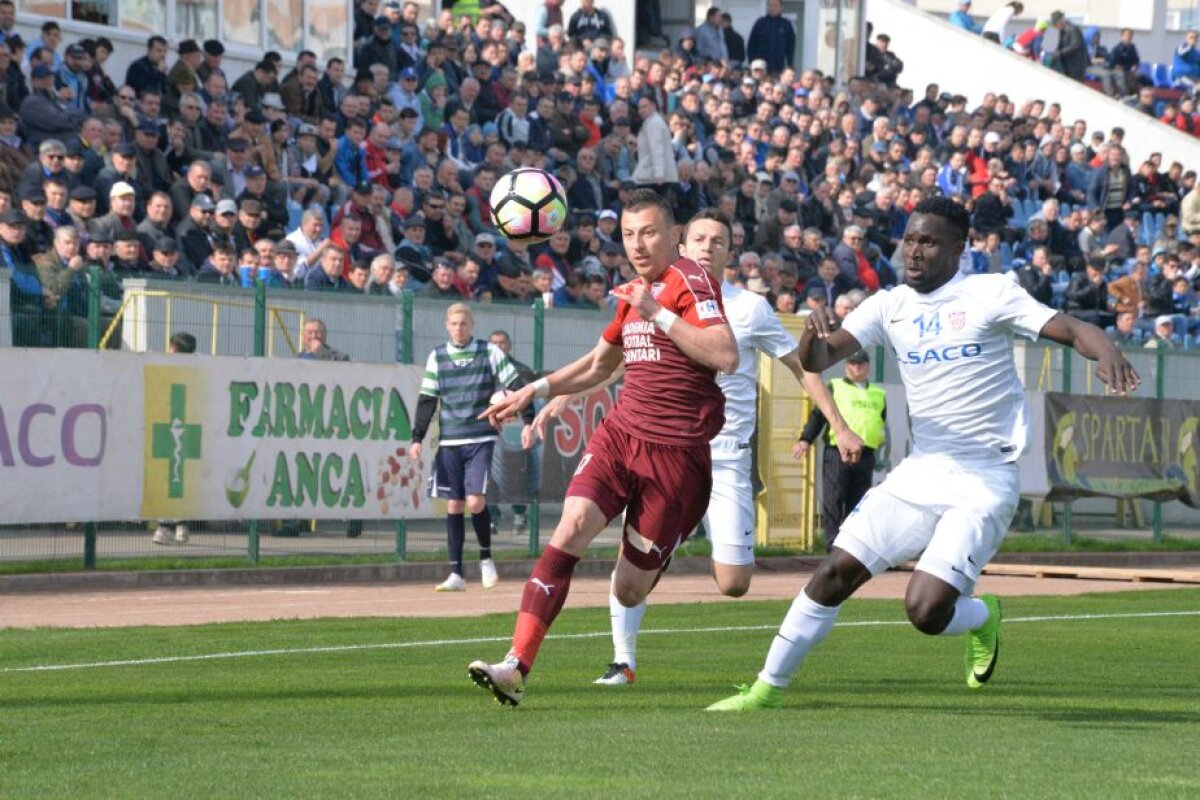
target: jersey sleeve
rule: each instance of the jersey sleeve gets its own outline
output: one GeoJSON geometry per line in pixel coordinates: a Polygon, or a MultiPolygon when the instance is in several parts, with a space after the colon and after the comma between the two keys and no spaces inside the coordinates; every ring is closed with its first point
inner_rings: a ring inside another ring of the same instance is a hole
{"type": "Polygon", "coordinates": [[[878,292],[872,295],[846,316],[842,324],[842,329],[854,336],[862,348],[886,344],[887,316],[887,305],[885,299],[890,292],[878,292]]]}
{"type": "Polygon", "coordinates": [[[496,345],[488,343],[489,364],[496,381],[499,385],[507,387],[517,378],[518,374],[516,369],[512,362],[496,345]]]}
{"type": "Polygon", "coordinates": [[[676,267],[672,268],[679,283],[672,288],[672,302],[663,304],[693,326],[703,328],[723,324],[728,324],[719,287],[708,273],[697,265],[693,270],[683,270],[676,267]]]}
{"type": "Polygon", "coordinates": [[[771,308],[764,298],[758,297],[755,306],[755,317],[752,336],[755,348],[773,358],[779,358],[795,350],[798,344],[795,338],[787,331],[779,317],[771,308]]]}
{"type": "Polygon", "coordinates": [[[435,397],[439,397],[440,393],[437,364],[436,353],[432,350],[427,359],[425,370],[420,389],[420,394],[435,397]]]}
{"type": "Polygon", "coordinates": [[[611,345],[619,347],[622,345],[622,330],[623,322],[628,306],[624,301],[618,301],[617,307],[614,313],[613,318],[605,328],[602,334],[602,339],[611,345]]]}
{"type": "Polygon", "coordinates": [[[1008,328],[1014,333],[1036,341],[1044,325],[1059,312],[1034,299],[1024,288],[1002,276],[995,276],[998,280],[991,281],[987,289],[987,307],[991,308],[992,320],[1008,328]]]}

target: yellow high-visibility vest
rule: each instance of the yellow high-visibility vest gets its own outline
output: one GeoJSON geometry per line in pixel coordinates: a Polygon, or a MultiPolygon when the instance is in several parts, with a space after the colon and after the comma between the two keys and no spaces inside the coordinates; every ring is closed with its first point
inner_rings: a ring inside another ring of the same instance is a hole
{"type": "MultiPolygon", "coordinates": [[[[883,389],[870,384],[864,388],[844,379],[838,379],[831,383],[832,396],[839,411],[850,429],[861,438],[867,447],[876,449],[885,441],[885,427],[884,412],[886,404],[886,396],[883,389]]],[[[827,445],[836,446],[836,438],[830,425],[826,433],[827,445]]]]}

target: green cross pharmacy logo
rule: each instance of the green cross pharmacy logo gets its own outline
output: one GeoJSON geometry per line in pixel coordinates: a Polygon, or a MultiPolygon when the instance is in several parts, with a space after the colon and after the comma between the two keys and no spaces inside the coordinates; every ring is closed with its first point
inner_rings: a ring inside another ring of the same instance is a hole
{"type": "Polygon", "coordinates": [[[186,417],[187,387],[183,384],[170,384],[169,421],[152,424],[152,458],[167,460],[168,498],[177,499],[184,497],[186,461],[201,458],[201,425],[187,423],[186,417]]]}

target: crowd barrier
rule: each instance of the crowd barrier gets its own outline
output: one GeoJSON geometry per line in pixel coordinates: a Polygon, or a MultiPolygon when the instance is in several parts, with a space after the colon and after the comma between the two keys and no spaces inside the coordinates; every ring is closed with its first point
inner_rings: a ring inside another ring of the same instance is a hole
{"type": "MultiPolygon", "coordinates": [[[[330,395],[339,387],[342,402],[387,417],[386,396],[395,387],[406,415],[415,407],[415,383],[428,351],[445,340],[444,302],[406,296],[400,299],[127,280],[121,310],[93,322],[90,340],[121,352],[3,348],[6,374],[0,459],[7,468],[0,546],[0,560],[15,561],[85,557],[86,564],[164,552],[148,543],[154,519],[188,518],[200,532],[186,554],[235,555],[325,554],[412,557],[442,548],[441,507],[413,492],[426,473],[410,475],[401,454],[362,449],[352,432],[333,449],[343,471],[356,454],[361,480],[344,506],[344,483],[323,487],[314,447],[289,449],[284,458],[291,468],[280,485],[306,501],[287,510],[277,490],[274,505],[231,506],[229,497],[247,486],[239,479],[257,449],[240,444],[215,449],[202,491],[221,506],[180,507],[129,494],[133,487],[145,492],[151,467],[126,461],[90,473],[49,477],[48,466],[21,466],[27,454],[37,463],[48,456],[41,443],[57,442],[58,467],[95,457],[96,405],[113,411],[103,424],[109,447],[131,447],[129,436],[141,436],[143,461],[159,471],[170,468],[160,453],[175,447],[186,457],[187,432],[169,430],[173,382],[148,375],[197,375],[205,401],[186,410],[213,414],[212,427],[232,426],[231,384],[257,385],[258,396],[239,400],[261,415],[265,390],[280,404],[277,386],[290,383],[295,391],[315,374],[330,395]],[[326,322],[329,344],[350,356],[351,365],[298,361],[303,324],[314,317],[326,322]],[[172,332],[192,332],[202,354],[189,361],[163,355],[172,332]],[[169,424],[156,452],[150,397],[169,424]],[[302,537],[274,538],[283,519],[302,519],[302,537]],[[53,400],[55,375],[81,394],[71,402],[53,400]],[[347,538],[347,520],[366,520],[366,535],[347,538]],[[52,498],[26,488],[56,487],[52,498]],[[123,496],[125,505],[101,514],[123,496]]],[[[761,429],[771,433],[757,442],[757,463],[764,490],[759,495],[759,544],[814,548],[819,486],[814,452],[802,464],[791,460],[790,450],[810,406],[789,372],[763,359],[760,384],[761,429]]],[[[1109,521],[1143,503],[1131,496],[1120,500],[1053,491],[1048,481],[1044,397],[1048,391],[1100,399],[1104,390],[1085,361],[1062,347],[1017,342],[1015,358],[1033,410],[1032,448],[1023,460],[1023,491],[1030,498],[1060,502],[1065,534],[1084,516],[1109,521]]],[[[492,487],[498,501],[532,506],[529,534],[502,538],[509,547],[537,551],[541,542],[540,501],[557,503],[590,433],[615,401],[616,387],[571,406],[536,457],[520,453],[515,430],[505,431],[497,455],[510,473],[526,479],[492,487]]],[[[503,329],[513,340],[513,356],[537,371],[558,368],[590,350],[607,319],[605,313],[549,309],[535,306],[476,304],[476,335],[503,329]]],[[[1171,401],[1200,397],[1200,364],[1193,353],[1138,349],[1128,354],[1145,380],[1139,397],[1157,400],[1179,420],[1159,438],[1176,435],[1175,449],[1186,439],[1188,419],[1171,401]]],[[[894,363],[880,349],[873,360],[874,379],[889,390],[889,440],[879,461],[896,464],[909,447],[902,392],[894,363]]],[[[1196,510],[1159,492],[1145,517],[1154,528],[1200,525],[1196,510]]],[[[275,483],[279,450],[253,456],[254,479],[265,488],[275,483]]],[[[0,342],[10,343],[8,278],[0,273],[0,342]]],[[[1194,458],[1174,461],[1178,470],[1195,469],[1194,458]]],[[[798,335],[800,319],[788,318],[785,322],[798,335]]],[[[398,433],[387,444],[395,449],[404,446],[398,433]]]]}

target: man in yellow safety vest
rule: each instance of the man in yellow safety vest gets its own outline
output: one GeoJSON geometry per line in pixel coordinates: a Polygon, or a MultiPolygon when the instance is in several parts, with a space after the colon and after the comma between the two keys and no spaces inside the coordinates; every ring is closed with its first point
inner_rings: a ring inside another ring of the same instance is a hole
{"type": "Polygon", "coordinates": [[[822,522],[826,552],[830,550],[843,521],[871,486],[876,452],[886,438],[886,397],[883,389],[868,382],[869,356],[863,349],[846,358],[844,378],[830,382],[829,388],[837,407],[850,429],[862,439],[864,444],[861,457],[856,463],[847,463],[842,460],[824,414],[814,406],[793,451],[794,458],[802,458],[815,440],[824,432],[826,441],[823,458],[822,522]]]}

